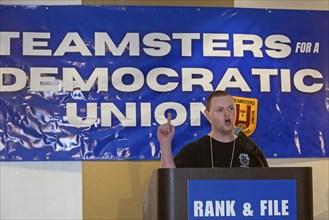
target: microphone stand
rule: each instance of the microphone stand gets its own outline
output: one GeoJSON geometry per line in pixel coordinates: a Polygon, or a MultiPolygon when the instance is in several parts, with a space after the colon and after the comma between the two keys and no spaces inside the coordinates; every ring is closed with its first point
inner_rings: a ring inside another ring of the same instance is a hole
{"type": "Polygon", "coordinates": [[[262,151],[261,150],[256,144],[252,144],[254,145],[248,143],[246,146],[247,151],[254,155],[260,163],[264,168],[269,166],[262,151]]]}
{"type": "Polygon", "coordinates": [[[241,140],[244,144],[248,152],[255,156],[259,162],[262,166],[263,167],[269,167],[269,166],[263,153],[261,150],[254,141],[253,141],[245,135],[240,127],[236,127],[234,130],[234,134],[241,138],[241,140]]]}

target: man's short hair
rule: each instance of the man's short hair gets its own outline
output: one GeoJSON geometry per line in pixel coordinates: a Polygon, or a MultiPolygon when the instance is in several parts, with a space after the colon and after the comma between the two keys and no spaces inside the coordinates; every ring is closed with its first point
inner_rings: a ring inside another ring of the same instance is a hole
{"type": "Polygon", "coordinates": [[[206,110],[209,111],[210,111],[211,103],[212,98],[214,97],[218,97],[229,96],[233,98],[228,92],[221,90],[217,90],[213,92],[207,97],[206,102],[206,110]]]}

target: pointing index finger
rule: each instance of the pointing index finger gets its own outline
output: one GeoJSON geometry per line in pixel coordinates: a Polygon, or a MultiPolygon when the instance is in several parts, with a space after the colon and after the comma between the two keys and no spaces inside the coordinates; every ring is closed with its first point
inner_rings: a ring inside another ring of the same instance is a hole
{"type": "Polygon", "coordinates": [[[171,125],[171,121],[172,117],[170,111],[167,115],[167,122],[170,126],[171,125]]]}

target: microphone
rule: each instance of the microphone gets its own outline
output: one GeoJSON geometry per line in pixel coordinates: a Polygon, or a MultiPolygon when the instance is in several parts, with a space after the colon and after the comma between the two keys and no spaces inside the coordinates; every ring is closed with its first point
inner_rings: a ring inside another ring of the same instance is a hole
{"type": "Polygon", "coordinates": [[[234,134],[240,138],[243,143],[244,143],[247,150],[249,152],[255,155],[258,159],[263,167],[268,167],[268,164],[262,151],[261,150],[254,141],[249,138],[242,130],[240,127],[236,127],[234,130],[234,134]]]}
{"type": "Polygon", "coordinates": [[[258,153],[259,149],[260,150],[256,143],[249,138],[242,130],[240,127],[236,127],[234,130],[234,134],[240,138],[245,145],[248,151],[249,151],[253,152],[258,153]]]}

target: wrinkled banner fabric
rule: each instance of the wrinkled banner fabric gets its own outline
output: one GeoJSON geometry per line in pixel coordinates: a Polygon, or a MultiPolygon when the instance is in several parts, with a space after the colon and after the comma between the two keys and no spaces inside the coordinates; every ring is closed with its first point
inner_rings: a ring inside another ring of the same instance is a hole
{"type": "Polygon", "coordinates": [[[236,123],[259,145],[268,158],[329,157],[329,143],[328,26],[329,17],[326,11],[242,9],[232,8],[81,6],[0,6],[0,13],[0,87],[0,149],[2,161],[33,160],[158,160],[160,154],[156,133],[158,125],[166,122],[166,114],[171,111],[176,129],[172,153],[177,153],[187,142],[197,139],[210,131],[210,126],[203,114],[205,99],[211,91],[221,89],[230,92],[236,100],[238,115],[236,123]]]}

